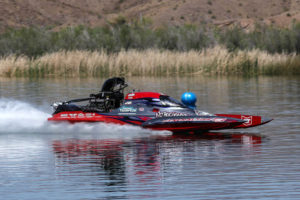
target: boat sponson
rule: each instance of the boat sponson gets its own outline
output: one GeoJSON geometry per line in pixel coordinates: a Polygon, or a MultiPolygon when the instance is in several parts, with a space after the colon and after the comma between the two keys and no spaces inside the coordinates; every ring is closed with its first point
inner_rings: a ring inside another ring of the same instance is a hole
{"type": "Polygon", "coordinates": [[[149,128],[159,130],[180,131],[184,130],[188,131],[197,130],[214,130],[231,128],[239,125],[244,123],[246,121],[239,119],[226,117],[214,116],[180,116],[176,117],[166,117],[156,118],[145,122],[141,125],[145,128],[149,128]]]}

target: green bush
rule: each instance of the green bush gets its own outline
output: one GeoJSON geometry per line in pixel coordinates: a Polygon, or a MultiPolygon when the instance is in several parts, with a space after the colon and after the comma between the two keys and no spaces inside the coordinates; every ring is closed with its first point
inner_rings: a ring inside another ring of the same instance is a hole
{"type": "Polygon", "coordinates": [[[253,31],[247,32],[238,27],[219,29],[205,25],[197,26],[193,25],[171,26],[167,26],[163,28],[153,28],[152,24],[150,19],[143,18],[133,21],[129,21],[124,17],[120,16],[113,21],[104,26],[91,28],[91,27],[80,26],[63,28],[54,32],[52,28],[38,27],[34,27],[15,29],[7,29],[5,33],[0,34],[0,56],[13,54],[20,55],[26,55],[30,57],[36,57],[44,54],[62,50],[88,50],[92,51],[97,50],[104,50],[108,52],[118,52],[122,50],[136,49],[141,50],[150,49],[154,48],[178,51],[200,50],[217,45],[223,45],[231,51],[258,49],[267,51],[271,53],[284,53],[300,52],[300,24],[295,24],[289,29],[282,29],[270,26],[257,25],[253,31]]]}

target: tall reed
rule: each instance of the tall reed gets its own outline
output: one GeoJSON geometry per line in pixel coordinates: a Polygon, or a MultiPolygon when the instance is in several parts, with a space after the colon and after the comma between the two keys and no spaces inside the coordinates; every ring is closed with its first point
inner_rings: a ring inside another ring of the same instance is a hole
{"type": "Polygon", "coordinates": [[[24,56],[11,55],[0,58],[0,76],[5,77],[56,77],[65,76],[69,77],[102,76],[161,76],[165,76],[199,74],[240,74],[245,75],[268,74],[272,75],[281,74],[300,74],[300,57],[295,54],[288,54],[284,53],[278,54],[271,54],[264,51],[258,50],[243,51],[239,50],[231,52],[224,48],[217,46],[201,51],[192,50],[184,52],[172,51],[166,50],[150,49],[140,51],[136,50],[122,50],[116,53],[108,53],[105,51],[60,51],[46,54],[40,57],[35,58],[31,58],[24,56]]]}

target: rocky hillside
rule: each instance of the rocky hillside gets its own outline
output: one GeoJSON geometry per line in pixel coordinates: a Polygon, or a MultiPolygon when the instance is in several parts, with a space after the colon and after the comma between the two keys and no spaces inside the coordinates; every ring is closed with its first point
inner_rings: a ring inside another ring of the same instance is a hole
{"type": "Polygon", "coordinates": [[[8,27],[35,26],[50,26],[59,27],[82,24],[90,26],[102,25],[121,15],[130,19],[141,17],[146,17],[150,18],[155,26],[162,26],[168,24],[180,24],[191,23],[195,24],[208,23],[216,24],[219,26],[228,26],[234,24],[239,24],[245,28],[251,27],[255,22],[270,24],[282,27],[288,27],[294,21],[300,21],[300,0],[269,0],[265,1],[261,0],[83,0],[0,0],[0,30],[4,30],[8,27]]]}

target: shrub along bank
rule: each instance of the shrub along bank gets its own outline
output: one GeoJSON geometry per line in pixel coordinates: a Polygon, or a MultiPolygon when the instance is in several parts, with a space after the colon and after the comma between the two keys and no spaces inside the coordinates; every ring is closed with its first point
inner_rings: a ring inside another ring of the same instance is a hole
{"type": "Polygon", "coordinates": [[[62,28],[57,32],[50,28],[34,27],[15,29],[10,29],[0,35],[0,76],[45,76],[49,74],[54,76],[61,75],[75,76],[91,75],[95,76],[104,75],[116,75],[120,73],[135,75],[165,75],[183,73],[237,74],[292,74],[299,73],[300,59],[298,55],[300,51],[300,24],[295,24],[289,29],[282,29],[270,26],[258,26],[252,31],[246,32],[237,27],[222,30],[214,27],[189,25],[175,26],[168,26],[164,28],[153,28],[150,21],[146,19],[130,22],[121,17],[105,26],[92,28],[82,26],[62,28]]]}

